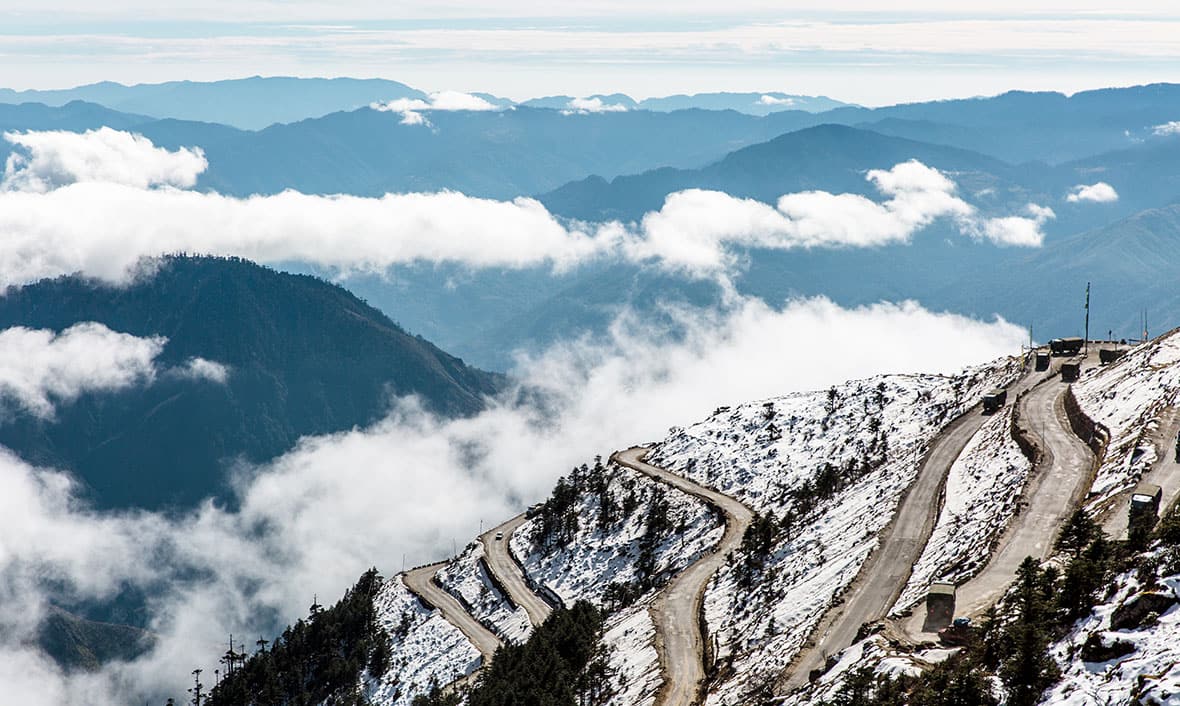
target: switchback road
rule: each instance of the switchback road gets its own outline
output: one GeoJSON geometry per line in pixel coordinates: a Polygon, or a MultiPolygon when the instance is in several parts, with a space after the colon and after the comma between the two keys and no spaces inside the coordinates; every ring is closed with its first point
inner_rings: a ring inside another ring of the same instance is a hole
{"type": "Polygon", "coordinates": [[[490,662],[497,648],[502,644],[499,638],[488,630],[466,611],[458,600],[435,582],[435,577],[440,570],[447,565],[446,561],[411,570],[402,576],[403,580],[408,589],[428,604],[439,610],[445,619],[461,631],[480,653],[486,666],[490,662]]]}
{"type": "Polygon", "coordinates": [[[526,521],[526,516],[521,514],[483,534],[480,538],[484,548],[485,557],[488,567],[508,593],[511,601],[525,610],[532,624],[537,627],[546,620],[552,611],[550,605],[532,591],[526,580],[521,567],[511,555],[509,543],[515,530],[526,521]]]}
{"type": "MultiPolygon", "coordinates": [[[[917,477],[902,499],[890,524],[882,531],[879,545],[872,553],[847,591],[842,603],[831,608],[821,619],[813,633],[813,646],[804,649],[780,680],[780,690],[792,691],[807,685],[811,671],[823,667],[827,658],[852,645],[862,625],[883,619],[897,600],[908,581],[914,564],[920,556],[931,534],[940,509],[939,500],[951,467],[969,441],[988,418],[977,404],[952,422],[935,437],[922,461],[917,477]]],[[[1034,373],[1028,373],[1009,386],[1009,405],[1040,376],[1034,373]]]]}
{"type": "Polygon", "coordinates": [[[714,550],[699,559],[680,573],[658,594],[652,610],[660,647],[660,662],[665,681],[656,702],[657,706],[691,706],[698,703],[704,678],[704,639],[700,630],[703,599],[709,580],[726,561],[731,552],[739,546],[746,530],[753,518],[753,511],[733,498],[701,486],[666,470],[643,462],[649,449],[638,447],[615,453],[612,460],[696,497],[724,513],[726,520],[725,534],[714,550]]]}
{"type": "Polygon", "coordinates": [[[1035,469],[1024,494],[1026,504],[1010,523],[988,563],[981,572],[957,590],[955,615],[978,617],[1000,598],[1014,579],[1020,563],[1029,556],[1042,561],[1052,553],[1058,530],[1084,498],[1092,479],[1093,453],[1072,431],[1064,406],[1065,384],[1052,380],[1037,386],[1025,397],[1022,418],[1042,452],[1041,469],[1035,469]]]}
{"type": "MultiPolygon", "coordinates": [[[[957,588],[955,614],[959,616],[978,617],[1001,598],[1015,577],[1019,565],[1029,555],[1041,561],[1052,554],[1058,530],[1083,499],[1092,480],[1093,453],[1073,432],[1065,411],[1064,398],[1067,386],[1058,379],[1049,379],[1038,384],[1022,399],[1021,426],[1030,434],[1041,453],[1040,463],[1033,469],[1022,497],[1021,510],[1010,520],[988,562],[980,573],[957,588]]],[[[904,623],[904,632],[913,639],[932,639],[934,634],[922,634],[926,616],[925,603],[920,603],[904,623]]]]}

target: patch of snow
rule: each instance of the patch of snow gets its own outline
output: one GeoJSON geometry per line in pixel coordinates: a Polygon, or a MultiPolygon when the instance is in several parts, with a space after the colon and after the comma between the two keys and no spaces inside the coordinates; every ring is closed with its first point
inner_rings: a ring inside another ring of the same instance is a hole
{"type": "Polygon", "coordinates": [[[387,580],[374,600],[379,625],[390,635],[392,648],[388,671],[368,684],[367,697],[372,703],[382,706],[409,706],[416,696],[429,693],[433,686],[443,687],[477,669],[481,662],[479,653],[460,631],[446,620],[439,611],[427,608],[405,587],[399,575],[387,580]]]}
{"type": "Polygon", "coordinates": [[[653,552],[655,574],[667,577],[689,565],[720,541],[725,526],[705,504],[691,496],[626,467],[609,464],[602,470],[610,476],[605,485],[608,499],[621,509],[634,505],[629,515],[623,510],[615,520],[604,526],[599,521],[602,499],[593,492],[580,492],[571,513],[578,521],[573,540],[547,547],[538,545],[534,539],[539,527],[537,518],[527,520],[512,536],[511,549],[529,576],[555,592],[567,605],[579,600],[587,600],[599,606],[604,605],[604,595],[611,584],[631,584],[640,578],[637,563],[640,553],[640,540],[648,533],[647,512],[657,497],[668,503],[667,517],[674,531],[659,540],[653,552]]]}
{"type": "Polygon", "coordinates": [[[615,672],[616,688],[610,703],[615,706],[652,706],[662,683],[658,654],[654,646],[655,627],[649,612],[649,603],[645,602],[618,613],[609,620],[601,642],[610,650],[610,667],[615,672]]]}
{"type": "MultiPolygon", "coordinates": [[[[1111,632],[1111,616],[1122,601],[1141,590],[1133,571],[1118,577],[1115,583],[1117,588],[1109,600],[1096,608],[1090,616],[1078,622],[1067,638],[1052,647],[1051,652],[1062,667],[1062,680],[1047,693],[1042,703],[1048,706],[1089,706],[1103,704],[1180,704],[1180,609],[1175,605],[1161,616],[1155,625],[1142,629],[1111,632]],[[1133,643],[1136,651],[1123,657],[1101,663],[1088,663],[1081,660],[1080,651],[1090,634],[1096,632],[1107,638],[1115,638],[1133,643]]],[[[1180,595],[1180,573],[1163,578],[1161,584],[1175,595],[1180,595]]]]}

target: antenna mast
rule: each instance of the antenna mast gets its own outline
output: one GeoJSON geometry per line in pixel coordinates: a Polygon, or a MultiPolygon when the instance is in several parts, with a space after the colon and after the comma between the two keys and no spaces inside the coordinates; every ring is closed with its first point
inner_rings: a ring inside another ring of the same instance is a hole
{"type": "Polygon", "coordinates": [[[1085,337],[1084,339],[1085,353],[1088,354],[1088,349],[1089,337],[1088,332],[1089,324],[1090,302],[1090,282],[1087,282],[1085,305],[1085,337]]]}

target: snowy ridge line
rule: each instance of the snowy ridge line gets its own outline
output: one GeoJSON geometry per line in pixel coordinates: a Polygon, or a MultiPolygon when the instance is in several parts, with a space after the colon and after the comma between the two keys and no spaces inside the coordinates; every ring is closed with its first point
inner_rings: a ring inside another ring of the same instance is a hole
{"type": "Polygon", "coordinates": [[[651,448],[635,447],[611,455],[611,461],[635,470],[702,501],[714,513],[720,513],[724,519],[724,533],[720,541],[699,558],[672,578],[658,593],[649,610],[656,628],[655,640],[664,682],[656,697],[656,706],[692,706],[701,702],[704,696],[707,647],[707,622],[704,606],[705,594],[710,580],[738,547],[755,514],[752,509],[734,498],[704,487],[681,476],[643,461],[651,448]],[[688,613],[696,623],[696,630],[690,635],[668,628],[688,621],[676,619],[678,613],[688,613]]]}

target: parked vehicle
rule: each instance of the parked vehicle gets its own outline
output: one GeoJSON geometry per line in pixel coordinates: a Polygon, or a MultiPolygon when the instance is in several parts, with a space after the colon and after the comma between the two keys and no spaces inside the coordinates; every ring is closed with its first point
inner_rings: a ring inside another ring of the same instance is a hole
{"type": "Polygon", "coordinates": [[[1085,344],[1084,338],[1076,337],[1052,339],[1049,343],[1052,354],[1061,356],[1068,355],[1076,355],[1081,351],[1085,344]]]}

